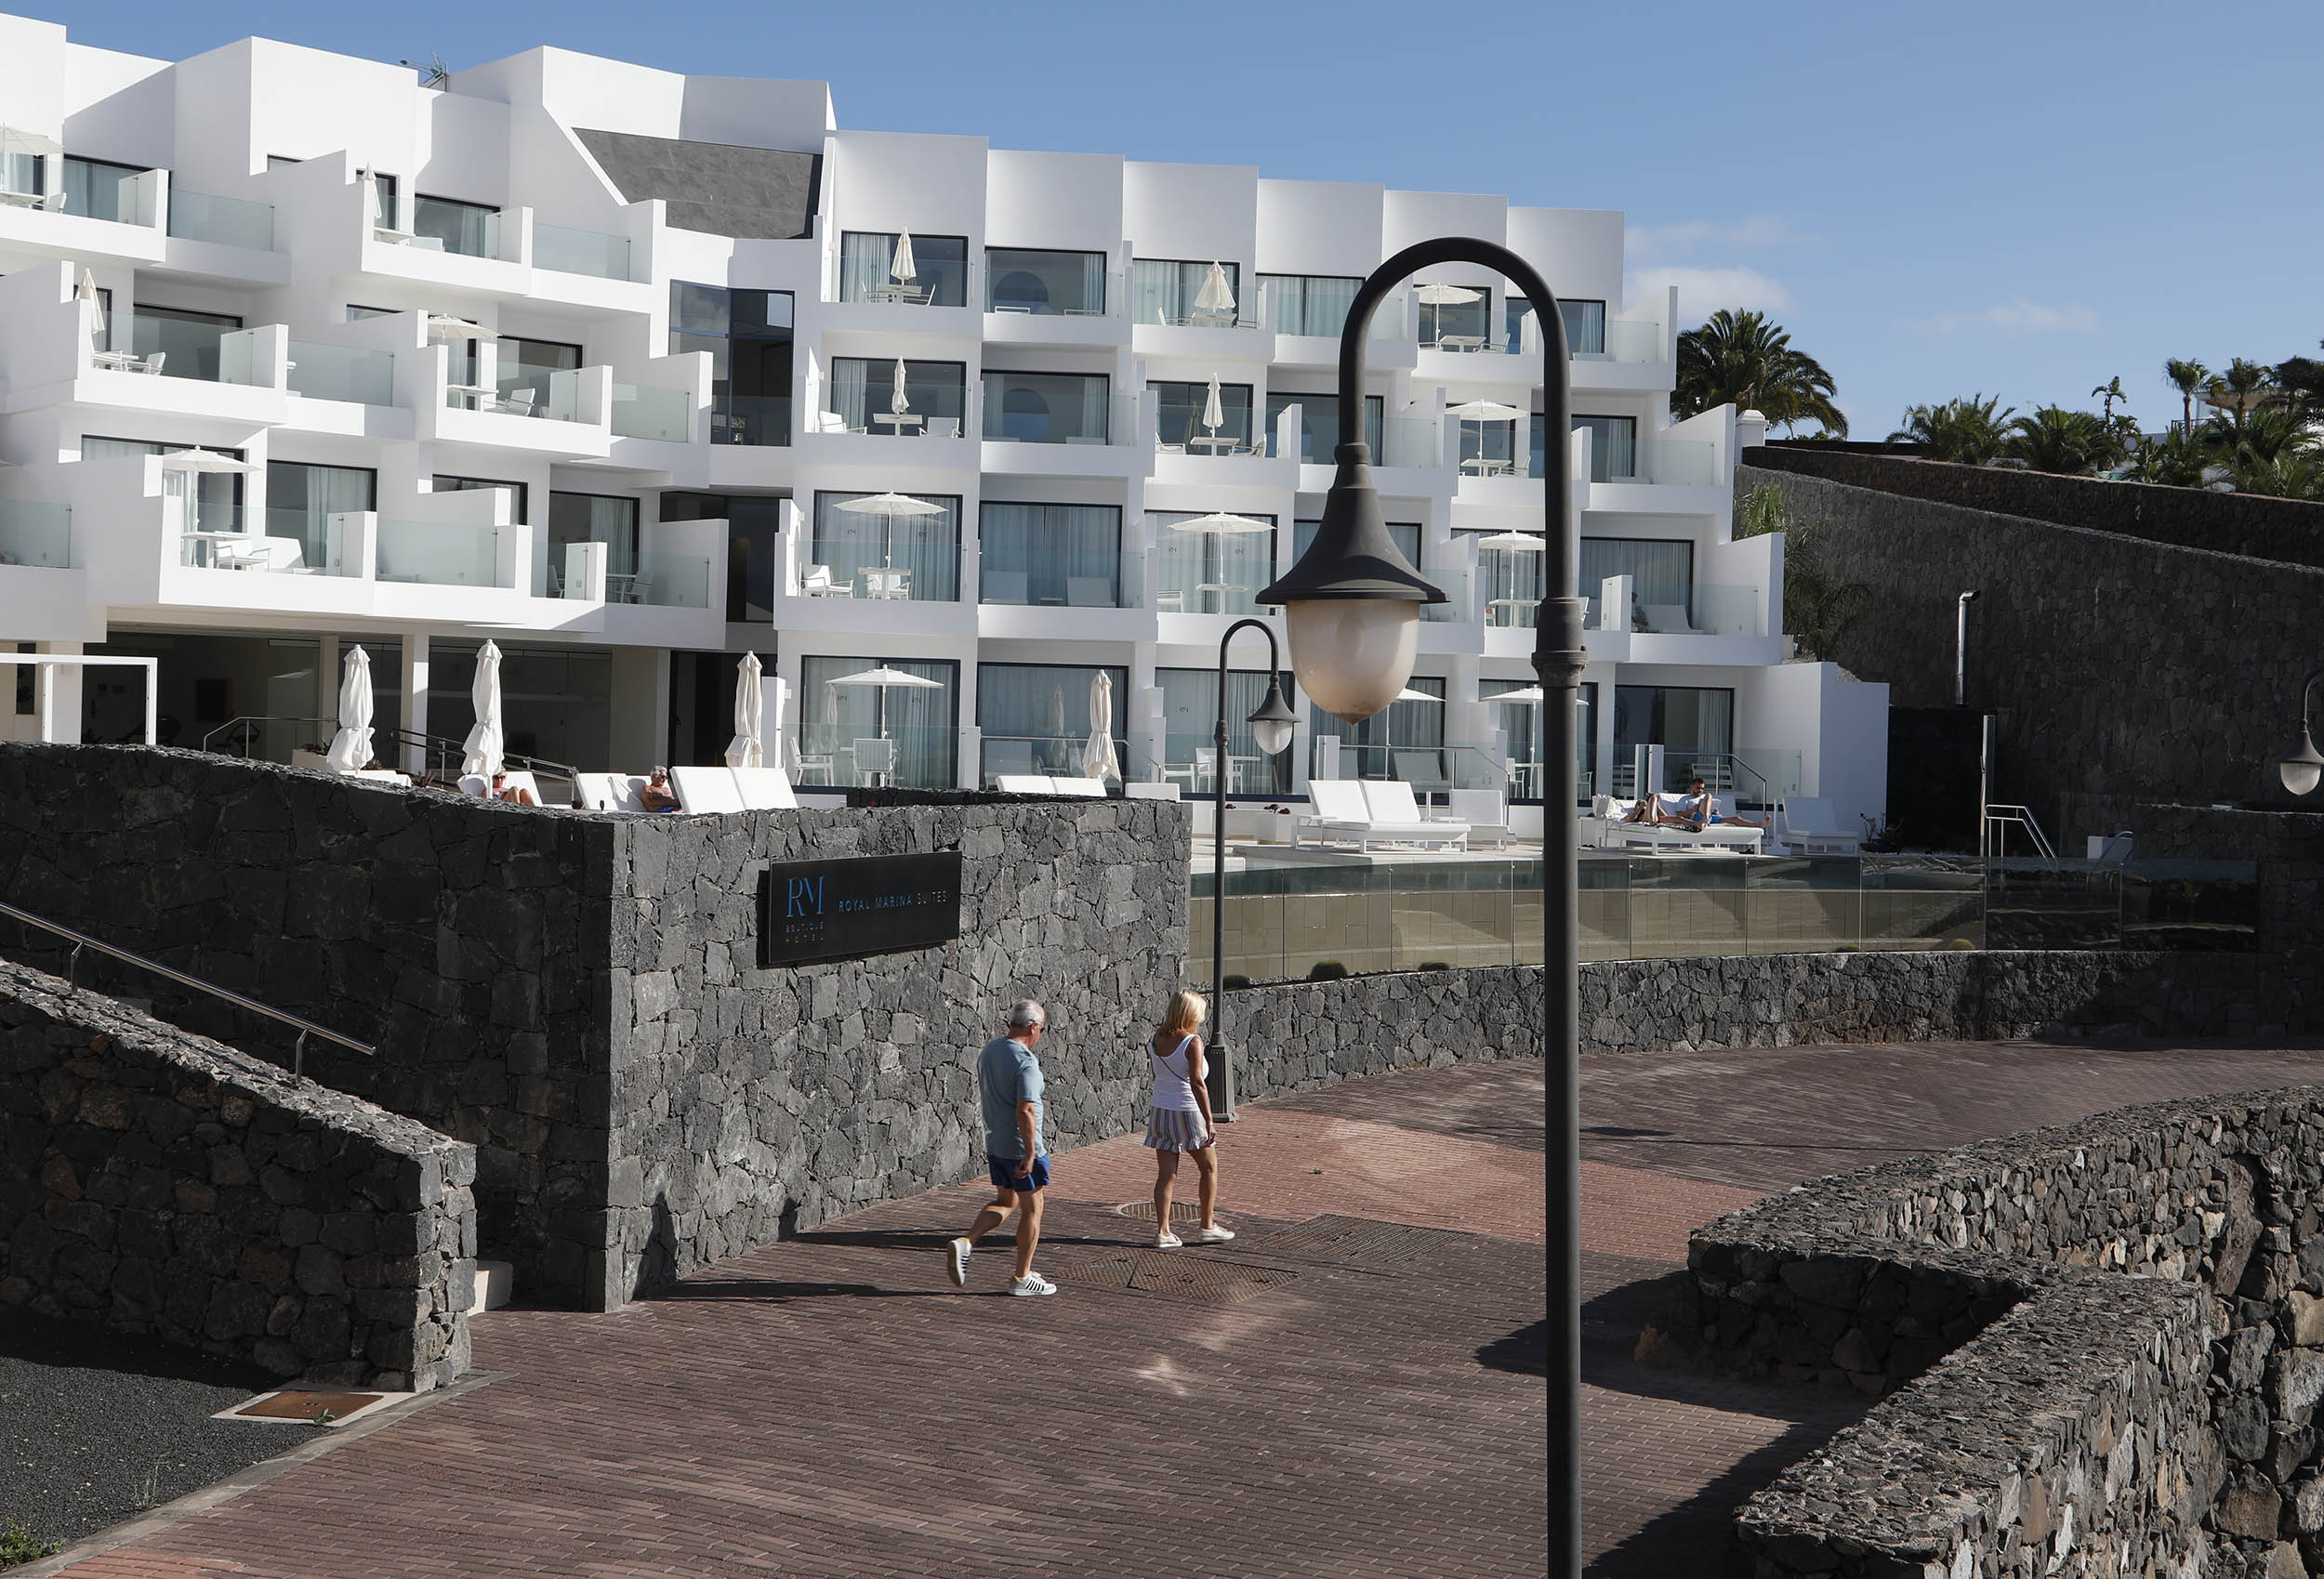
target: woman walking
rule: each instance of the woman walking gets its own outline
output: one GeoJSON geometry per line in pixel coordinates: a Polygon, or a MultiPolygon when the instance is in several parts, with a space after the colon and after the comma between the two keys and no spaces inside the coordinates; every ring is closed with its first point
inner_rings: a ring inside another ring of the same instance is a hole
{"type": "Polygon", "coordinates": [[[1199,1171],[1200,1225],[1191,1236],[1199,1243],[1216,1243],[1234,1239],[1234,1232],[1216,1225],[1218,1172],[1202,1044],[1196,1033],[1207,1014],[1206,999],[1191,991],[1175,993],[1161,1027],[1154,1034],[1146,1049],[1153,1074],[1152,1112],[1144,1144],[1156,1151],[1157,1172],[1154,1193],[1157,1249],[1178,1248],[1183,1242],[1171,1229],[1171,1196],[1182,1153],[1191,1154],[1199,1171]]]}

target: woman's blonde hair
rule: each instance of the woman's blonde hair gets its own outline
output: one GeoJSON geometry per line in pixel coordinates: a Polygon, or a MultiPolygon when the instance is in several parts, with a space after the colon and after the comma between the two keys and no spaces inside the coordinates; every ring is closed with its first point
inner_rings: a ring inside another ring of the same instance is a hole
{"type": "Polygon", "coordinates": [[[1164,1033],[1192,1033],[1207,1018],[1208,1007],[1206,999],[1197,993],[1182,990],[1173,995],[1166,1011],[1161,1030],[1164,1033]]]}

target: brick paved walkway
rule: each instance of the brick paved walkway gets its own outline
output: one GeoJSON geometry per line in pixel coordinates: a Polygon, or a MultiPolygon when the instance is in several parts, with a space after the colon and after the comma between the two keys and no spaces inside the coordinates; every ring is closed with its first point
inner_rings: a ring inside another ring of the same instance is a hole
{"type": "MultiPolygon", "coordinates": [[[[979,1257],[968,1298],[945,1285],[929,1241],[972,1213],[979,1192],[956,1189],[879,1207],[720,1266],[674,1295],[609,1317],[507,1310],[478,1321],[477,1363],[499,1377],[71,1572],[78,1579],[292,1579],[354,1574],[1081,1574],[1148,1568],[1205,1574],[1538,1574],[1543,1567],[1544,1387],[1522,1358],[1541,1317],[1538,1064],[1401,1074],[1248,1108],[1225,1144],[1231,1220],[1245,1237],[1209,1259],[1293,1273],[1286,1284],[1229,1307],[1075,1283],[1050,1302],[998,1299],[1006,1245],[979,1257]],[[1320,1212],[1458,1231],[1415,1262],[1352,1263],[1264,1240],[1269,1231],[1320,1212]]],[[[1638,1367],[1628,1355],[1694,1225],[1799,1178],[2144,1099],[2324,1078],[2324,1052],[1926,1044],[1590,1059],[1584,1071],[1585,1474],[1593,1575],[1717,1574],[1734,1504],[1856,1415],[1856,1401],[1806,1389],[1727,1385],[1638,1367]]],[[[1104,1206],[1145,1194],[1151,1164],[1132,1139],[1063,1158],[1044,1267],[1053,1271],[1138,1241],[1104,1206]]]]}

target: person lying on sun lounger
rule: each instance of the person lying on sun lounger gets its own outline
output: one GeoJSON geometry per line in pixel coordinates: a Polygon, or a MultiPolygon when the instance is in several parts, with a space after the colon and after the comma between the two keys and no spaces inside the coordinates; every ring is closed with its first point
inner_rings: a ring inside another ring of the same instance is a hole
{"type": "Polygon", "coordinates": [[[1695,818],[1664,809],[1659,795],[1649,794],[1639,800],[1620,820],[1625,822],[1659,826],[1670,826],[1690,831],[1699,831],[1704,824],[1695,818]]]}
{"type": "Polygon", "coordinates": [[[1684,806],[1688,814],[1696,820],[1695,825],[1699,828],[1714,823],[1723,823],[1734,826],[1764,829],[1767,825],[1766,820],[1755,821],[1737,816],[1730,817],[1723,815],[1718,809],[1715,797],[1708,789],[1704,780],[1697,778],[1692,781],[1684,806]]]}

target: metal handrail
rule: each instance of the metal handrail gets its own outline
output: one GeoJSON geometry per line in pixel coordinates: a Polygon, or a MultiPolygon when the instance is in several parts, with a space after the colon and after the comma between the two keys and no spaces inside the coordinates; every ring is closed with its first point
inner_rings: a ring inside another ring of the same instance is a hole
{"type": "Polygon", "coordinates": [[[71,982],[81,951],[88,948],[297,1029],[298,1034],[294,1049],[293,1074],[303,1076],[303,1056],[307,1036],[315,1035],[367,1056],[377,1056],[376,1048],[303,1019],[98,940],[2,901],[0,914],[71,941],[74,946],[67,967],[67,980],[71,982]]]}
{"type": "MultiPolygon", "coordinates": [[[[395,745],[420,748],[431,771],[463,758],[466,744],[450,737],[438,737],[394,725],[376,724],[372,727],[375,737],[395,745]]],[[[241,716],[210,730],[204,736],[202,749],[213,752],[212,741],[232,730],[244,730],[244,757],[248,755],[250,727],[276,722],[321,725],[324,730],[335,734],[340,726],[336,718],[296,716],[241,716]]],[[[503,765],[577,784],[578,769],[574,766],[521,753],[503,751],[503,765]]]]}

